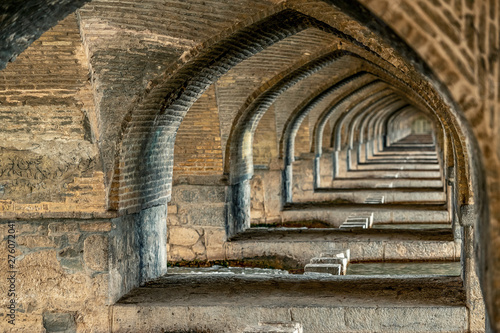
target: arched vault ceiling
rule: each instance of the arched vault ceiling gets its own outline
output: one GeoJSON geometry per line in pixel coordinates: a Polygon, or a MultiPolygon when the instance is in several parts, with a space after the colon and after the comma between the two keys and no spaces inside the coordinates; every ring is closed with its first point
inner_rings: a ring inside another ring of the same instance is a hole
{"type": "Polygon", "coordinates": [[[361,62],[357,59],[347,56],[337,61],[314,74],[297,83],[278,97],[274,104],[276,113],[277,133],[282,133],[284,127],[287,120],[298,105],[314,93],[317,88],[327,82],[336,82],[360,66],[361,62]]]}
{"type": "Polygon", "coordinates": [[[234,26],[234,22],[247,21],[249,17],[256,16],[263,11],[269,10],[273,2],[262,0],[223,1],[217,0],[192,0],[188,1],[178,0],[169,0],[163,1],[149,0],[133,1],[95,0],[80,10],[81,14],[102,26],[95,29],[103,31],[113,29],[119,33],[126,32],[138,35],[137,37],[150,36],[159,36],[159,41],[174,43],[198,44],[210,39],[224,30],[234,26]]]}
{"type": "Polygon", "coordinates": [[[259,87],[272,78],[298,62],[304,63],[321,50],[326,48],[333,51],[338,48],[339,39],[331,34],[322,31],[315,28],[309,28],[285,39],[265,49],[235,66],[224,75],[215,83],[216,87],[219,110],[219,114],[221,121],[221,137],[223,145],[223,152],[235,116],[249,96],[259,87]]]}
{"type": "MultiPolygon", "coordinates": [[[[343,96],[352,91],[357,87],[362,86],[376,79],[376,77],[370,74],[366,74],[353,80],[335,91],[335,92],[329,95],[320,102],[313,108],[309,111],[309,117],[310,129],[314,128],[315,124],[317,123],[318,119],[323,111],[326,110],[331,103],[339,98],[339,96],[343,96]]],[[[314,131],[310,130],[310,142],[313,142],[313,132],[314,131]]]]}

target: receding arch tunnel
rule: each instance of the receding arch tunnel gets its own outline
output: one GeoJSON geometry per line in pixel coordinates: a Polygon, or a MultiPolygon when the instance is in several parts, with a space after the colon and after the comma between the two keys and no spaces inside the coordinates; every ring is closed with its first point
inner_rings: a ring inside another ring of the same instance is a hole
{"type": "Polygon", "coordinates": [[[498,30],[498,5],[493,1],[426,1],[262,0],[222,1],[86,0],[70,4],[53,0],[43,13],[43,1],[26,0],[26,8],[0,5],[0,41],[0,67],[10,61],[0,75],[0,216],[9,227],[14,219],[21,230],[18,260],[24,288],[34,292],[19,296],[25,331],[42,331],[65,325],[81,332],[177,331],[254,332],[274,324],[316,333],[341,331],[464,332],[500,331],[496,276],[500,251],[496,248],[498,184],[498,90],[490,83],[498,81],[495,34],[498,30]],[[43,289],[58,280],[61,292],[45,298],[43,289]],[[190,275],[177,266],[213,266],[190,275]],[[235,270],[216,265],[243,266],[235,270]],[[74,12],[58,24],[55,20],[74,12]]]}

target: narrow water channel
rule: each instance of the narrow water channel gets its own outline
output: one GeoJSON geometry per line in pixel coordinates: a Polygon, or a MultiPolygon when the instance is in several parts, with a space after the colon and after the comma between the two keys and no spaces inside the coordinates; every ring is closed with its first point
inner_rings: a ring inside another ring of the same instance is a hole
{"type": "Polygon", "coordinates": [[[456,276],[460,275],[461,267],[461,262],[421,262],[413,263],[409,262],[407,263],[355,263],[347,265],[347,275],[439,275],[456,276]]]}

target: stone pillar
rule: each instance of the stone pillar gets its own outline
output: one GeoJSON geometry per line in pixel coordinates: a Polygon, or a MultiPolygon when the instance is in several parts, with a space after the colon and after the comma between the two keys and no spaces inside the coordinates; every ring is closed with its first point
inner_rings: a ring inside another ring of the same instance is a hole
{"type": "Polygon", "coordinates": [[[251,200],[249,179],[238,182],[240,183],[230,185],[227,194],[227,201],[229,204],[227,207],[227,218],[228,222],[226,226],[226,233],[228,238],[249,228],[251,219],[250,214],[250,210],[251,200]]]}
{"type": "Polygon", "coordinates": [[[292,191],[293,186],[292,184],[293,170],[292,165],[287,164],[282,172],[283,186],[282,194],[283,200],[283,204],[289,203],[292,202],[293,198],[293,189],[292,191]]]}
{"type": "Polygon", "coordinates": [[[339,177],[340,173],[339,166],[340,166],[339,159],[339,150],[335,150],[332,155],[333,159],[333,168],[334,172],[333,173],[333,177],[334,179],[339,177]]]}

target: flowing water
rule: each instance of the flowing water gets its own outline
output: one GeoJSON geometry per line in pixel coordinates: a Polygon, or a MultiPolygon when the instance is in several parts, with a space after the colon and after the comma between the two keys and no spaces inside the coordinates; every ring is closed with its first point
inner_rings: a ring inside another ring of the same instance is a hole
{"type": "Polygon", "coordinates": [[[405,224],[401,223],[397,224],[378,224],[374,223],[372,228],[377,229],[425,229],[446,228],[451,228],[451,224],[433,224],[429,223],[425,224],[418,224],[414,223],[410,224],[405,224]]]}
{"type": "Polygon", "coordinates": [[[286,275],[290,273],[285,270],[262,268],[234,267],[226,267],[215,265],[211,267],[205,267],[201,268],[195,267],[168,267],[168,273],[171,274],[248,274],[279,275],[286,275]]]}

